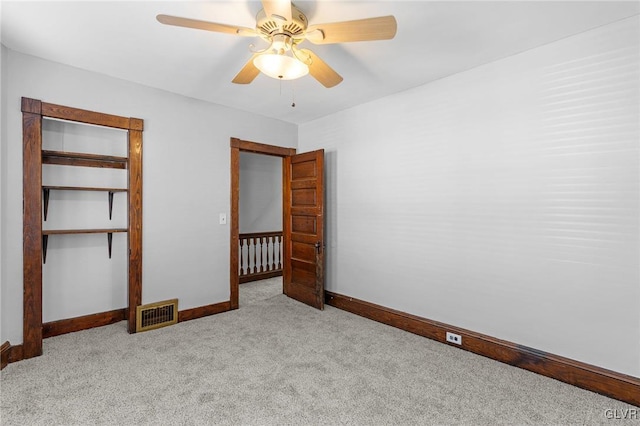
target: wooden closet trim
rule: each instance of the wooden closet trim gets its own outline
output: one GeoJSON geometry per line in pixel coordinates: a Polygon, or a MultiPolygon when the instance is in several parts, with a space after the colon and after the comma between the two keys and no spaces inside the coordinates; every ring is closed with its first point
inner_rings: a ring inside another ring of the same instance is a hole
{"type": "Polygon", "coordinates": [[[23,359],[42,355],[42,203],[41,191],[42,181],[42,103],[38,100],[22,98],[23,126],[23,285],[24,289],[23,298],[23,359]]]}
{"type": "MultiPolygon", "coordinates": [[[[131,118],[107,114],[86,110],[59,105],[42,102],[42,116],[50,118],[54,118],[77,122],[127,130],[132,129],[131,124],[131,118]]],[[[142,130],[142,128],[135,127],[134,130],[142,130]]],[[[138,126],[141,126],[142,120],[139,120],[138,126]]]]}
{"type": "Polygon", "coordinates": [[[129,307],[127,307],[128,331],[134,334],[136,306],[141,303],[142,281],[142,141],[143,119],[124,117],[48,103],[33,99],[23,97],[21,101],[21,110],[23,114],[23,197],[24,201],[23,218],[23,285],[24,289],[23,304],[23,333],[22,358],[27,359],[42,354],[43,325],[42,320],[42,135],[42,118],[59,119],[126,130],[128,131],[128,184],[129,188],[128,233],[129,266],[128,289],[129,307]]]}

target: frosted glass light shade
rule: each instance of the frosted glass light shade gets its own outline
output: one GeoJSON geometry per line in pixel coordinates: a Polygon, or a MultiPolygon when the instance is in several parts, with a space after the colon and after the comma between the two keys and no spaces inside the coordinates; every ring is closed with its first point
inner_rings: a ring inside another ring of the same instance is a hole
{"type": "Polygon", "coordinates": [[[308,66],[295,58],[290,56],[268,53],[257,56],[252,63],[263,73],[273,78],[283,80],[291,80],[299,78],[308,74],[309,70],[308,66]]]}

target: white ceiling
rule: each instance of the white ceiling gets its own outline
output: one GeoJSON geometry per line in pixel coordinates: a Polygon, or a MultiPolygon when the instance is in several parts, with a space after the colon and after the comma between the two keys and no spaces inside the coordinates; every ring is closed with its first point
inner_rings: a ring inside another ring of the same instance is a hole
{"type": "Polygon", "coordinates": [[[398,21],[398,32],[394,40],[325,45],[302,44],[312,50],[344,77],[344,82],[329,90],[309,76],[292,82],[281,82],[260,74],[251,85],[232,85],[231,80],[250,57],[249,44],[255,39],[163,25],[154,20],[159,13],[254,28],[256,14],[261,8],[260,1],[238,0],[198,2],[187,1],[31,2],[2,0],[0,7],[2,44],[13,50],[187,96],[299,124],[341,110],[395,93],[609,23],[640,13],[640,3],[636,1],[611,2],[505,1],[296,1],[296,5],[305,12],[311,24],[366,18],[393,14],[398,21]],[[291,108],[293,91],[297,107],[291,108]]]}

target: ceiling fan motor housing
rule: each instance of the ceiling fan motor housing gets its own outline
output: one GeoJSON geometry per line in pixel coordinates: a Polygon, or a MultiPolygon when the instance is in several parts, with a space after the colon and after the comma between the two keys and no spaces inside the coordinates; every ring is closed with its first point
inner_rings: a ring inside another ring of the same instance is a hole
{"type": "Polygon", "coordinates": [[[285,34],[293,39],[296,44],[304,40],[305,36],[305,32],[308,26],[308,21],[303,12],[296,7],[292,5],[291,10],[292,18],[290,21],[276,15],[267,16],[264,9],[259,11],[256,18],[256,29],[260,36],[268,42],[271,42],[273,36],[280,34],[285,34]]]}

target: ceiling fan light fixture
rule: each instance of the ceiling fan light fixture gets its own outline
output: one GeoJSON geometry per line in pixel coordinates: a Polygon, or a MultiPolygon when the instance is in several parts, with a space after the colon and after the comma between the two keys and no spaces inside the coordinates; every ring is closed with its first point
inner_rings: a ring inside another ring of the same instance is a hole
{"type": "Polygon", "coordinates": [[[306,40],[316,44],[331,44],[349,42],[384,40],[394,39],[397,31],[397,21],[392,15],[346,21],[332,22],[310,26],[304,13],[288,0],[261,0],[263,8],[257,13],[255,28],[243,27],[168,15],[157,15],[156,19],[162,24],[242,36],[259,37],[270,45],[264,50],[255,50],[253,43],[249,46],[252,56],[232,80],[234,84],[250,84],[261,72],[272,78],[282,80],[293,80],[309,74],[326,88],[331,88],[342,82],[343,78],[311,50],[298,48],[298,45],[306,40]]]}
{"type": "Polygon", "coordinates": [[[309,67],[304,63],[292,56],[286,54],[266,53],[256,57],[253,62],[256,67],[264,74],[275,79],[284,80],[293,80],[304,76],[309,73],[309,67]]]}

